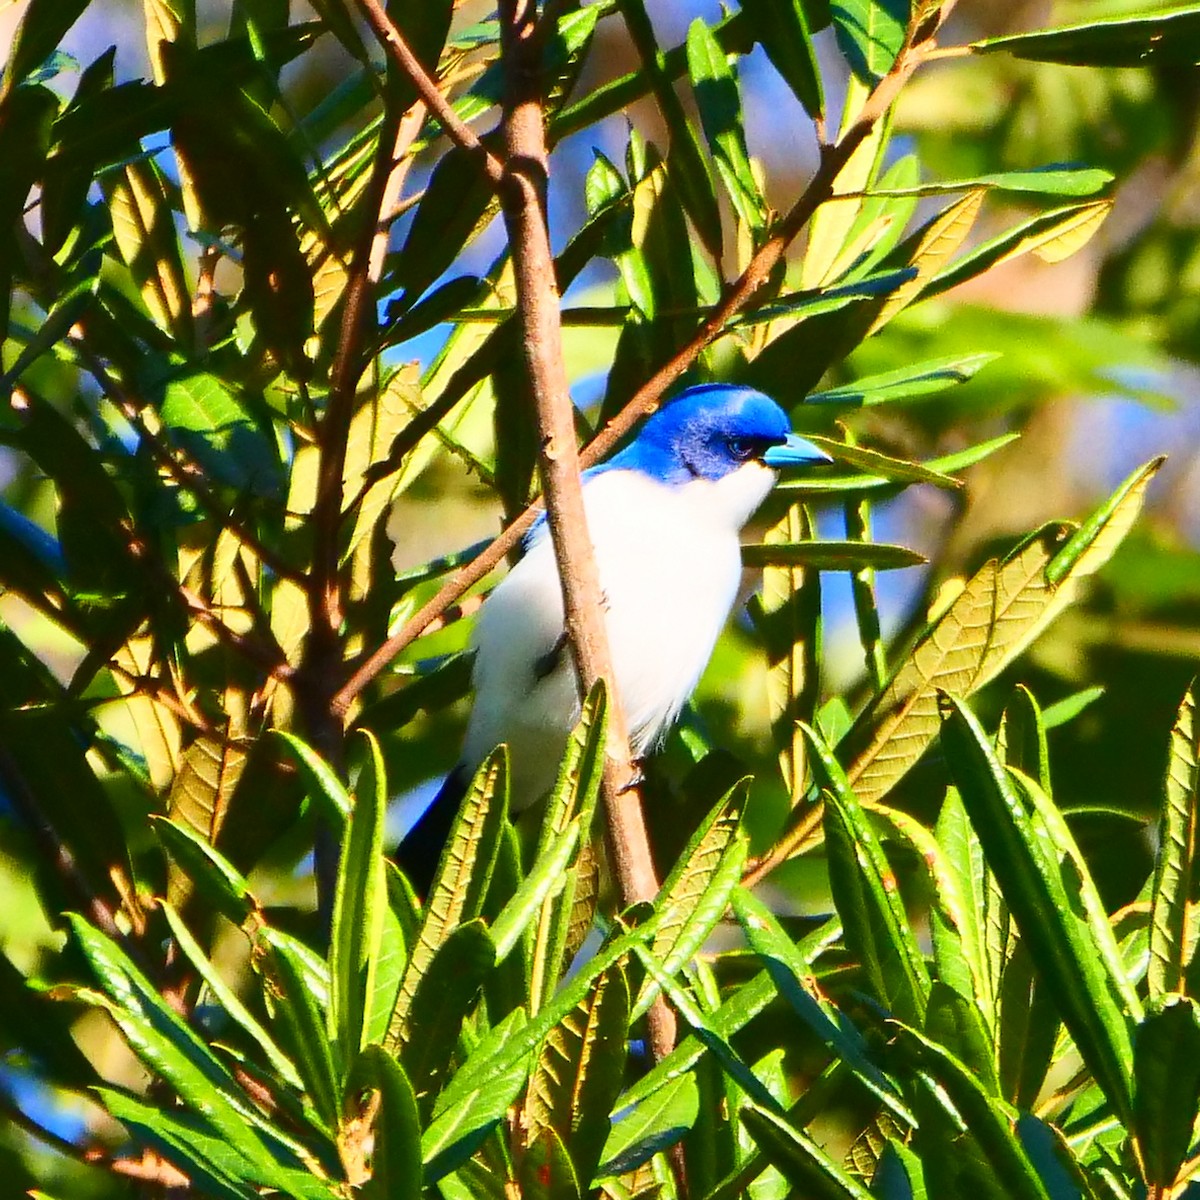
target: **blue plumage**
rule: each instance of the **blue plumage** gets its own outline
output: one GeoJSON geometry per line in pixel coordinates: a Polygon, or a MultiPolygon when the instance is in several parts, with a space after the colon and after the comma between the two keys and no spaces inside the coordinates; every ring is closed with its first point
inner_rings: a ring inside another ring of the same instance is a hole
{"type": "MultiPolygon", "coordinates": [[[[787,415],[773,400],[749,387],[718,384],[689,388],[648,419],[632,442],[608,461],[584,473],[584,503],[604,596],[615,679],[635,753],[645,755],[666,732],[697,684],[736,597],[741,574],[739,532],[775,483],[775,468],[829,462],[827,455],[791,433],[787,415]]],[[[531,804],[551,786],[567,735],[578,718],[580,703],[574,670],[564,646],[561,588],[546,525],[542,521],[531,533],[525,554],[485,603],[475,628],[475,698],[460,765],[400,850],[403,863],[418,886],[427,886],[468,776],[494,746],[505,741],[510,749],[513,807],[531,804]]]]}

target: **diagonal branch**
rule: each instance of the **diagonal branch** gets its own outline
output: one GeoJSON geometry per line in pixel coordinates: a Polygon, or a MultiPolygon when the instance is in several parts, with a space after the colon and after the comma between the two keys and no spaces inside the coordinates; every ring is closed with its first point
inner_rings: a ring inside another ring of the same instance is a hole
{"type": "Polygon", "coordinates": [[[396,67],[407,77],[444,131],[460,147],[479,156],[485,172],[493,185],[499,187],[504,175],[503,167],[486,148],[474,132],[459,118],[409,46],[378,0],[359,0],[359,5],[385,51],[392,59],[396,67]]]}
{"type": "MultiPolygon", "coordinates": [[[[823,145],[817,171],[797,201],[779,223],[773,235],[757,251],[744,272],[728,289],[689,342],[653,375],[581,453],[580,464],[586,468],[601,459],[641,419],[656,408],[666,392],[716,338],[732,318],[752,306],[754,297],[822,202],[830,198],[837,175],[893,103],[910,76],[936,46],[931,38],[903,51],[887,76],[877,85],[857,117],[838,142],[823,145]]],[[[539,501],[527,508],[474,560],[448,578],[444,585],[409,621],[366,659],[340,689],[333,701],[344,714],[357,695],[436,618],[502,561],[533,525],[541,506],[539,501]]]]}

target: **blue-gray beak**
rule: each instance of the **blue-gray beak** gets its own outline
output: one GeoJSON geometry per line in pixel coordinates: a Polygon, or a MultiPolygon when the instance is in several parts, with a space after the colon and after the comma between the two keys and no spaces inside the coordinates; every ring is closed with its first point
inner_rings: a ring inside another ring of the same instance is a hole
{"type": "Polygon", "coordinates": [[[811,443],[795,434],[790,434],[782,445],[771,446],[762,456],[762,461],[771,468],[783,468],[831,463],[834,459],[811,443]]]}

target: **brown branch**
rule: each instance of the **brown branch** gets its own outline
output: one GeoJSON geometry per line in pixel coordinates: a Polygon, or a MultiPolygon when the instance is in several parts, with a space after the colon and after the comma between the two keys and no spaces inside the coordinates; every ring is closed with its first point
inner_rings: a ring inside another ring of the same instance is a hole
{"type": "Polygon", "coordinates": [[[478,137],[455,113],[452,107],[442,94],[437,84],[428,74],[378,0],[359,0],[359,5],[381,44],[396,66],[410,81],[448,137],[465,150],[478,156],[485,172],[495,187],[499,186],[504,176],[504,168],[488,151],[478,137]]]}
{"type": "MultiPolygon", "coordinates": [[[[750,307],[754,296],[822,202],[830,197],[838,174],[894,101],[907,80],[934,46],[930,41],[903,52],[889,74],[876,87],[856,119],[837,143],[822,145],[819,167],[802,194],[778,225],[774,234],[756,253],[744,272],[729,288],[690,341],[648,380],[580,454],[580,464],[586,468],[601,459],[639,420],[656,408],[669,387],[676,382],[733,317],[750,307]]],[[[474,560],[449,577],[440,590],[395,634],[377,648],[344,684],[333,700],[343,714],[360,692],[437,617],[500,563],[530,529],[541,508],[540,500],[529,506],[474,560]]]]}

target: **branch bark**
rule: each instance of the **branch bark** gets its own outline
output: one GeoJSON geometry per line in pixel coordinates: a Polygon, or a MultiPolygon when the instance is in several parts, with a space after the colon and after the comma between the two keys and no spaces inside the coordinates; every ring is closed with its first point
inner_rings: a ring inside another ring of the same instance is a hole
{"type": "MultiPolygon", "coordinates": [[[[539,472],[563,595],[565,627],[575,665],[581,696],[603,678],[611,698],[605,768],[602,788],[609,852],[624,904],[654,900],[659,888],[650,852],[627,729],[615,683],[598,570],[587,528],[573,411],[563,354],[560,304],[546,212],[548,157],[542,108],[541,51],[534,0],[500,0],[501,40],[506,86],[503,127],[507,172],[500,194],[513,262],[524,359],[541,438],[539,472]]],[[[651,1039],[656,1059],[664,1057],[674,1045],[674,1024],[667,1006],[660,1004],[651,1019],[651,1039]]]]}

